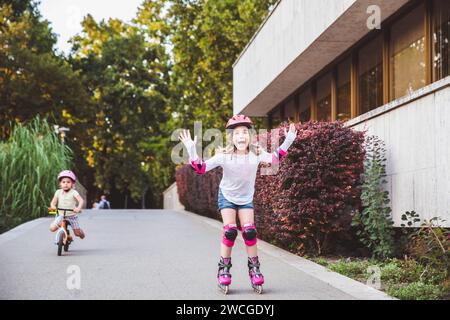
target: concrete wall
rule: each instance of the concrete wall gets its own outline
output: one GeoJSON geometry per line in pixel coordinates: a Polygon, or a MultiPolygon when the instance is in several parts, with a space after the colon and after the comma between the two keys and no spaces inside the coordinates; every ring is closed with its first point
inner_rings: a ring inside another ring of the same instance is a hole
{"type": "Polygon", "coordinates": [[[173,183],[172,185],[163,192],[164,204],[164,209],[180,210],[184,210],[184,206],[179,202],[179,200],[176,183],[173,183]]]}
{"type": "Polygon", "coordinates": [[[446,220],[446,226],[450,228],[450,77],[419,90],[411,95],[395,101],[372,112],[351,120],[347,124],[358,130],[367,130],[368,134],[378,135],[386,144],[387,150],[387,169],[388,179],[387,189],[390,195],[393,218],[397,227],[401,224],[401,215],[407,211],[415,210],[422,218],[429,219],[438,215],[446,220]]]}

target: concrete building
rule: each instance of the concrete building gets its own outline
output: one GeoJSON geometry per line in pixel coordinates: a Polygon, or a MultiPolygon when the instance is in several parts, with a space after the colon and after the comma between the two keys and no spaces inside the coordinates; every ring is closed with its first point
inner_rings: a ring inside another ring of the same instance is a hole
{"type": "Polygon", "coordinates": [[[426,219],[438,216],[447,220],[445,225],[450,226],[450,21],[450,0],[280,0],[238,58],[234,65],[234,113],[267,117],[269,128],[288,118],[303,121],[313,120],[324,121],[344,120],[348,126],[379,136],[385,141],[387,148],[388,191],[390,195],[394,221],[397,226],[401,224],[401,216],[404,212],[414,210],[426,219]]]}

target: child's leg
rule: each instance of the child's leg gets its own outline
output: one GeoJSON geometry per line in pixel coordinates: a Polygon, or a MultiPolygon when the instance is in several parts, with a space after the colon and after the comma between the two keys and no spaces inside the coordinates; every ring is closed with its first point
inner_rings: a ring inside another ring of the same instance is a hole
{"type": "Polygon", "coordinates": [[[79,220],[77,216],[71,216],[73,217],[69,217],[68,220],[73,230],[75,235],[80,238],[83,239],[85,238],[85,235],[79,224],[79,220]]]}
{"type": "Polygon", "coordinates": [[[241,223],[242,229],[242,234],[246,245],[246,249],[248,256],[248,262],[249,274],[252,284],[253,288],[257,290],[258,292],[262,292],[261,287],[264,283],[264,278],[260,270],[260,264],[258,256],[257,247],[257,234],[256,229],[254,223],[254,210],[249,208],[243,208],[239,210],[239,218],[241,223]]]}
{"type": "Polygon", "coordinates": [[[54,232],[58,230],[61,224],[62,218],[63,217],[57,216],[54,221],[50,224],[50,228],[49,228],[51,232],[54,232]]]}
{"type": "Polygon", "coordinates": [[[85,237],[85,235],[82,229],[74,229],[74,234],[78,237],[82,239],[86,238],[85,237]]]}
{"type": "MultiPolygon", "coordinates": [[[[239,218],[241,225],[242,229],[246,225],[254,225],[254,209],[239,209],[239,218]]],[[[253,235],[251,231],[249,231],[250,237],[249,235],[249,240],[246,240],[246,250],[249,258],[250,257],[256,257],[257,255],[256,234],[254,235],[255,239],[250,239],[254,236],[253,235]],[[256,243],[253,245],[249,245],[249,243],[253,243],[254,242],[256,243]]],[[[245,240],[245,236],[243,234],[244,238],[245,240]]]]}
{"type": "MultiPolygon", "coordinates": [[[[224,228],[229,225],[236,225],[236,209],[226,208],[221,210],[221,213],[223,221],[224,228]]],[[[225,245],[222,240],[221,247],[221,255],[223,258],[227,258],[231,257],[232,247],[225,245]]]]}

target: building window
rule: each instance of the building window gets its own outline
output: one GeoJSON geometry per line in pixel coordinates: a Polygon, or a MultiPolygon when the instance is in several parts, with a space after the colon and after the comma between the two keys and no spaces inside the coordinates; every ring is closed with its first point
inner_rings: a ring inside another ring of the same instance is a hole
{"type": "Polygon", "coordinates": [[[300,122],[307,122],[311,120],[311,107],[312,101],[311,91],[309,87],[308,88],[300,93],[299,98],[299,118],[300,122]]]}
{"type": "Polygon", "coordinates": [[[317,121],[331,121],[331,87],[332,77],[330,73],[324,76],[317,81],[317,121]]]}
{"type": "Polygon", "coordinates": [[[337,70],[337,120],[348,121],[351,117],[351,62],[351,58],[349,58],[338,65],[337,70]]]}
{"type": "Polygon", "coordinates": [[[281,116],[281,107],[283,106],[280,106],[275,109],[275,110],[271,115],[272,127],[275,127],[279,126],[282,121],[281,116]]]}
{"type": "Polygon", "coordinates": [[[383,53],[382,49],[383,45],[383,40],[382,36],[378,36],[358,51],[358,77],[359,99],[359,113],[363,114],[377,108],[383,104],[383,53]]]}
{"type": "Polygon", "coordinates": [[[294,119],[296,114],[297,108],[297,100],[296,102],[297,97],[295,94],[294,97],[290,98],[286,104],[285,107],[284,121],[285,120],[287,121],[289,118],[292,122],[294,119]]]}
{"type": "Polygon", "coordinates": [[[393,25],[391,29],[391,40],[390,45],[391,55],[390,90],[391,98],[394,99],[407,95],[420,88],[426,85],[426,51],[424,29],[425,6],[422,4],[408,14],[393,25]]]}
{"type": "Polygon", "coordinates": [[[434,75],[433,80],[437,81],[450,75],[450,43],[449,45],[450,37],[450,2],[447,0],[434,0],[433,5],[433,65],[434,69],[433,74],[434,75]]]}

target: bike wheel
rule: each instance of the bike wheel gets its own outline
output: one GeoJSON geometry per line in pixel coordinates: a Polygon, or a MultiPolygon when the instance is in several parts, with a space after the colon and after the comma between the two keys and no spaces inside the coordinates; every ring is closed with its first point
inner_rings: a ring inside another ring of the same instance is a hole
{"type": "Polygon", "coordinates": [[[58,248],[57,252],[58,256],[61,256],[62,252],[62,249],[64,245],[64,233],[62,232],[61,231],[58,237],[58,248]]]}
{"type": "Polygon", "coordinates": [[[65,245],[64,246],[64,250],[66,253],[69,249],[70,241],[67,241],[65,245]]]}

